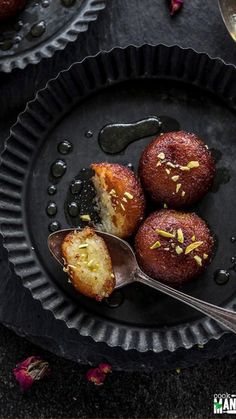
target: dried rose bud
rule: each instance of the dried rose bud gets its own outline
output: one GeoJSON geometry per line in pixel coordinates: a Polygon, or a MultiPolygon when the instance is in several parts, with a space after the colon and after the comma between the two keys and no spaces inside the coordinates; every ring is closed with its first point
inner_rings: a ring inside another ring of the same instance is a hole
{"type": "Polygon", "coordinates": [[[111,365],[110,365],[106,363],[101,363],[98,368],[99,368],[101,372],[106,374],[112,372],[112,368],[111,365]]]}
{"type": "Polygon", "coordinates": [[[48,362],[44,361],[41,357],[32,356],[23,361],[24,362],[19,363],[13,371],[13,373],[16,379],[19,383],[22,391],[26,391],[33,385],[34,381],[41,380],[44,376],[49,374],[50,370],[48,362]]]}
{"type": "Polygon", "coordinates": [[[93,368],[95,369],[91,369],[86,373],[86,377],[88,381],[92,382],[96,385],[98,386],[103,384],[105,380],[106,376],[107,375],[98,368],[93,368]]]}
{"type": "Polygon", "coordinates": [[[181,8],[183,5],[184,0],[171,0],[170,13],[171,16],[175,15],[181,8]]]}

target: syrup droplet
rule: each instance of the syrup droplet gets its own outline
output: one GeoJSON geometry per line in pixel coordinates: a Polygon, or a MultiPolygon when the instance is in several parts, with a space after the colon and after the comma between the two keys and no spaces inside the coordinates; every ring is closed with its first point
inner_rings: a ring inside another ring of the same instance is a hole
{"type": "Polygon", "coordinates": [[[160,132],[161,122],[159,118],[155,117],[150,117],[145,119],[138,121],[134,123],[118,123],[106,125],[100,132],[99,137],[99,145],[103,151],[109,154],[114,154],[118,153],[122,151],[130,144],[135,141],[148,136],[154,135],[160,132]]]}
{"type": "Polygon", "coordinates": [[[58,145],[58,149],[59,153],[63,154],[64,155],[68,154],[72,151],[73,147],[71,143],[67,140],[66,140],[62,142],[58,145]]]}
{"type": "Polygon", "coordinates": [[[6,51],[12,48],[13,46],[13,41],[11,39],[7,39],[5,40],[0,42],[0,48],[2,51],[6,51]]]}
{"type": "Polygon", "coordinates": [[[39,37],[43,35],[43,34],[46,30],[46,25],[45,20],[44,22],[43,20],[33,25],[30,31],[30,34],[34,37],[39,37]]]}
{"type": "Polygon", "coordinates": [[[234,236],[231,237],[231,242],[234,243],[236,242],[236,237],[234,236]]]}
{"type": "Polygon", "coordinates": [[[20,35],[16,35],[13,39],[13,43],[17,45],[18,44],[22,41],[22,37],[20,35]]]}
{"type": "Polygon", "coordinates": [[[116,308],[120,306],[123,303],[124,299],[123,293],[119,290],[115,290],[106,300],[106,304],[111,308],[116,308]]]}
{"type": "Polygon", "coordinates": [[[73,195],[78,194],[79,194],[83,186],[83,182],[80,180],[79,179],[72,181],[72,182],[70,186],[70,190],[73,195]]]}
{"type": "Polygon", "coordinates": [[[49,202],[47,206],[46,211],[49,216],[53,216],[56,215],[57,211],[57,206],[55,202],[49,202]]]}
{"type": "Polygon", "coordinates": [[[229,281],[230,275],[230,273],[228,271],[224,270],[219,270],[215,272],[214,277],[215,282],[219,285],[221,285],[225,284],[229,281]]]}
{"type": "Polygon", "coordinates": [[[53,163],[51,167],[51,171],[52,175],[56,178],[59,178],[63,176],[66,171],[67,167],[65,161],[59,159],[53,163]]]}
{"type": "Polygon", "coordinates": [[[79,208],[77,203],[73,201],[69,203],[68,206],[68,212],[70,215],[70,216],[74,217],[78,216],[79,212],[79,208]]]}
{"type": "Polygon", "coordinates": [[[57,191],[57,189],[55,185],[50,185],[47,190],[48,194],[50,195],[54,195],[57,191]]]}
{"type": "Polygon", "coordinates": [[[236,257],[234,256],[232,257],[231,258],[231,262],[234,263],[236,262],[236,257]]]}
{"type": "Polygon", "coordinates": [[[132,171],[134,171],[134,167],[132,163],[128,163],[127,166],[128,169],[132,171]]]}
{"type": "Polygon", "coordinates": [[[64,207],[65,209],[65,215],[69,225],[75,227],[84,227],[85,223],[79,216],[83,214],[90,216],[91,220],[94,224],[98,224],[100,221],[96,207],[96,200],[95,202],[96,193],[91,179],[94,173],[91,169],[83,168],[76,177],[71,184],[68,190],[66,199],[64,207]],[[77,204],[79,211],[77,211],[76,207],[73,205],[73,215],[69,212],[69,207],[72,202],[77,204]]]}
{"type": "Polygon", "coordinates": [[[49,0],[42,0],[42,3],[41,4],[43,8],[47,8],[48,7],[50,3],[49,4],[49,0]]]}
{"type": "Polygon", "coordinates": [[[60,223],[57,221],[52,221],[54,222],[50,223],[48,227],[50,232],[54,232],[60,229],[61,227],[60,223]]]}
{"type": "Polygon", "coordinates": [[[93,137],[93,131],[89,130],[85,132],[85,136],[86,138],[90,138],[93,137]]]}

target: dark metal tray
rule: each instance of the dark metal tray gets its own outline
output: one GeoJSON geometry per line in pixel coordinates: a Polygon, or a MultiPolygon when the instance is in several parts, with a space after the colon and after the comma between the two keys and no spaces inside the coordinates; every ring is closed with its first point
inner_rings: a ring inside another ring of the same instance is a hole
{"type": "Polygon", "coordinates": [[[0,71],[9,72],[15,68],[24,68],[29,64],[36,64],[43,58],[50,58],[56,50],[62,50],[70,42],[75,41],[79,33],[87,30],[90,22],[96,20],[99,11],[105,8],[106,0],[76,0],[72,1],[58,0],[39,1],[32,0],[28,1],[24,10],[15,18],[5,22],[0,22],[0,71]],[[65,4],[71,5],[67,8],[65,4]]]}
{"type": "MultiPolygon", "coordinates": [[[[114,160],[103,153],[98,147],[97,134],[100,128],[110,121],[134,121],[144,116],[165,114],[176,118],[183,129],[196,132],[203,137],[219,159],[217,166],[218,179],[215,189],[194,209],[209,222],[218,239],[218,246],[215,259],[205,274],[195,282],[184,287],[185,291],[214,303],[234,307],[235,281],[236,272],[232,269],[230,281],[223,286],[217,285],[213,278],[215,270],[232,268],[230,261],[236,245],[229,240],[235,228],[233,214],[235,203],[233,162],[235,158],[234,139],[235,99],[235,68],[218,60],[211,59],[206,55],[177,47],[151,46],[117,49],[88,58],[82,64],[76,64],[48,84],[47,88],[38,93],[36,100],[30,103],[13,128],[3,156],[0,172],[1,208],[0,215],[1,227],[9,257],[24,285],[31,290],[33,296],[41,301],[44,307],[53,311],[55,317],[64,320],[68,326],[76,328],[81,334],[112,346],[119,346],[125,349],[160,352],[164,350],[174,351],[179,347],[189,348],[196,344],[202,344],[213,338],[218,338],[225,332],[216,323],[206,318],[202,318],[194,311],[145,287],[134,285],[124,288],[124,303],[115,309],[86,299],[78,295],[65,283],[65,277],[53,262],[46,248],[49,221],[45,211],[48,198],[47,193],[49,168],[57,156],[57,142],[66,138],[72,141],[75,152],[67,157],[68,168],[55,197],[59,209],[57,216],[63,228],[67,225],[64,215],[63,206],[65,194],[69,182],[81,168],[96,160],[114,160]],[[226,184],[222,174],[230,172],[230,181],[226,184]],[[89,139],[83,134],[91,129],[95,134],[89,139]]],[[[130,146],[123,154],[115,156],[115,160],[123,163],[131,162],[136,166],[141,151],[150,138],[130,146]]]]}

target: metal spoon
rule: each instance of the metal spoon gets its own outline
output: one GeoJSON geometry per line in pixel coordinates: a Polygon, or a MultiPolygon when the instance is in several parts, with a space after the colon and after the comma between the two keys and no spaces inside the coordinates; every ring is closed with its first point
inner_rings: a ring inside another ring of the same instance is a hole
{"type": "Polygon", "coordinates": [[[225,24],[232,38],[236,41],[236,1],[234,0],[219,0],[219,6],[222,17],[225,24]]]}
{"type": "MultiPolygon", "coordinates": [[[[180,291],[170,287],[148,276],[139,268],[134,252],[128,243],[110,234],[99,231],[95,230],[105,241],[110,253],[112,261],[114,273],[116,278],[116,288],[120,288],[133,282],[140,282],[147,285],[184,303],[207,315],[233,332],[236,333],[236,312],[219,307],[196,298],[188,295],[180,291]]],[[[64,229],[51,234],[48,238],[48,246],[50,251],[56,260],[63,266],[63,261],[61,251],[61,245],[66,235],[71,232],[75,231],[75,229],[64,229]]]]}

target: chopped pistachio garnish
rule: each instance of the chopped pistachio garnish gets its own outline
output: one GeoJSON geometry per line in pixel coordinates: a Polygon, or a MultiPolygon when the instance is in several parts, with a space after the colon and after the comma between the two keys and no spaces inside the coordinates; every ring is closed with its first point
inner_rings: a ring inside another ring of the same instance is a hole
{"type": "Polygon", "coordinates": [[[206,260],[208,258],[208,254],[204,253],[203,255],[203,259],[206,260]]]}
{"type": "Polygon", "coordinates": [[[181,166],[179,167],[181,171],[189,171],[190,169],[190,167],[186,166],[181,166]]]}
{"type": "Polygon", "coordinates": [[[195,255],[194,258],[198,265],[201,266],[202,266],[202,258],[199,256],[195,255]]]}
{"type": "Polygon", "coordinates": [[[170,170],[169,169],[165,169],[167,174],[169,175],[170,174],[170,170]]]}
{"type": "Polygon", "coordinates": [[[179,256],[182,252],[183,254],[183,250],[178,244],[175,249],[176,252],[179,256]]]}
{"type": "Polygon", "coordinates": [[[197,161],[190,161],[187,165],[188,169],[189,167],[190,169],[199,167],[199,162],[197,161]]]}
{"type": "Polygon", "coordinates": [[[79,245],[78,248],[80,249],[87,248],[88,247],[88,243],[83,243],[79,245]]]}
{"type": "Polygon", "coordinates": [[[180,228],[178,229],[177,230],[177,236],[178,242],[182,244],[183,242],[184,244],[184,236],[181,228],[180,228]]]}
{"type": "Polygon", "coordinates": [[[176,183],[176,193],[178,193],[182,185],[180,184],[182,183],[178,183],[177,185],[176,183]]]}
{"type": "Polygon", "coordinates": [[[166,251],[169,251],[170,249],[171,248],[167,247],[163,249],[166,251]]]}
{"type": "Polygon", "coordinates": [[[172,176],[171,179],[175,182],[177,182],[179,178],[179,175],[174,175],[176,176],[172,176]]]}
{"type": "Polygon", "coordinates": [[[64,272],[68,273],[69,271],[69,267],[68,266],[64,266],[63,269],[64,272]]]}
{"type": "Polygon", "coordinates": [[[196,239],[196,238],[194,234],[191,238],[192,241],[195,241],[196,239]]]}
{"type": "Polygon", "coordinates": [[[175,248],[175,244],[173,243],[171,243],[171,247],[174,248],[175,248]]]}
{"type": "Polygon", "coordinates": [[[191,244],[187,246],[185,250],[185,254],[189,254],[191,252],[196,249],[204,243],[202,241],[198,241],[198,242],[191,243],[191,244]]]}
{"type": "Polygon", "coordinates": [[[131,193],[127,192],[126,193],[125,191],[124,196],[130,200],[134,199],[133,198],[133,195],[131,193]]]}
{"type": "Polygon", "coordinates": [[[99,266],[99,265],[98,263],[94,263],[94,260],[92,259],[87,263],[87,266],[92,272],[96,272],[98,270],[99,266]]]}
{"type": "Polygon", "coordinates": [[[80,219],[83,221],[91,221],[90,215],[86,214],[82,215],[80,215],[80,219]]]}
{"type": "Polygon", "coordinates": [[[161,161],[158,161],[156,165],[156,167],[161,166],[162,162],[161,164],[161,161]]]}
{"type": "Polygon", "coordinates": [[[179,374],[181,371],[181,369],[180,368],[176,368],[176,372],[179,374]]]}
{"type": "Polygon", "coordinates": [[[124,196],[122,199],[126,204],[128,202],[126,198],[124,196]]]}
{"type": "Polygon", "coordinates": [[[121,203],[120,205],[123,210],[124,212],[125,210],[125,208],[123,204],[121,203]]]}
{"type": "Polygon", "coordinates": [[[161,245],[160,241],[156,241],[150,248],[151,250],[161,247],[161,245]]]}
{"type": "Polygon", "coordinates": [[[204,345],[203,344],[199,344],[197,345],[199,349],[203,349],[204,347],[204,345]]]}
{"type": "Polygon", "coordinates": [[[164,203],[163,206],[166,210],[168,207],[166,203],[164,203]]]}
{"type": "Polygon", "coordinates": [[[168,162],[166,164],[171,167],[174,168],[177,166],[173,164],[174,163],[168,162]]]}
{"type": "Polygon", "coordinates": [[[116,191],[113,189],[111,189],[109,193],[111,195],[116,195],[116,191]]]}
{"type": "Polygon", "coordinates": [[[175,236],[175,234],[159,229],[154,230],[161,236],[168,238],[174,238],[175,236]]]}
{"type": "Polygon", "coordinates": [[[115,276],[112,272],[111,274],[111,278],[115,278],[115,276]]]}
{"type": "Polygon", "coordinates": [[[92,259],[88,262],[87,266],[89,267],[93,267],[92,266],[94,262],[94,260],[92,259]]]}
{"type": "Polygon", "coordinates": [[[181,193],[181,196],[184,197],[185,196],[185,192],[184,189],[181,193]]]}
{"type": "Polygon", "coordinates": [[[159,153],[157,157],[162,160],[166,159],[165,158],[165,154],[162,152],[160,153],[159,153]]]}

